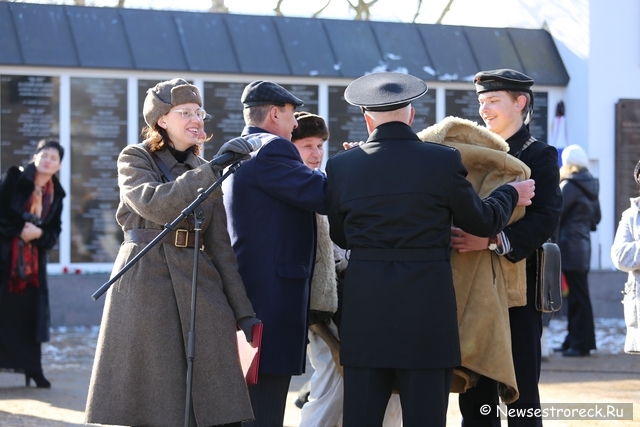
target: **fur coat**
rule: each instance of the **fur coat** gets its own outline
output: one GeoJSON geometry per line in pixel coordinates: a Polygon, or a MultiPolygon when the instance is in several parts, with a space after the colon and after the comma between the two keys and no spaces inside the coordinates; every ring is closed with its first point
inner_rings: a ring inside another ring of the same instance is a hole
{"type": "Polygon", "coordinates": [[[310,310],[315,311],[326,312],[331,314],[335,313],[338,307],[337,285],[336,272],[336,263],[334,257],[334,249],[329,233],[329,225],[327,217],[324,215],[316,214],[317,228],[317,237],[316,260],[311,283],[310,298],[310,310]]]}
{"type": "MultiPolygon", "coordinates": [[[[462,253],[452,250],[451,261],[458,313],[458,320],[462,358],[462,366],[454,370],[452,392],[463,392],[474,385],[479,374],[498,381],[501,399],[508,405],[519,397],[512,357],[508,307],[526,305],[526,260],[514,263],[490,250],[462,253]]],[[[517,178],[529,179],[530,169],[523,163],[507,153],[509,149],[508,144],[499,136],[469,120],[453,117],[448,117],[440,122],[418,133],[421,140],[445,144],[457,148],[462,156],[462,161],[469,173],[467,177],[480,197],[485,198],[496,188],[517,178]]],[[[512,216],[510,223],[524,217],[525,207],[517,207],[512,216]]]]}

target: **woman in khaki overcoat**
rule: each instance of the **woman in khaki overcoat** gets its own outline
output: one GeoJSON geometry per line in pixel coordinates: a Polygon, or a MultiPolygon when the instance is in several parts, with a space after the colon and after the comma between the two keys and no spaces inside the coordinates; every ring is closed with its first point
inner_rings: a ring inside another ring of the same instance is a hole
{"type": "MultiPolygon", "coordinates": [[[[236,336],[237,326],[246,332],[247,340],[251,340],[251,326],[258,322],[244,289],[227,231],[221,190],[217,188],[201,205],[204,216],[200,242],[195,242],[193,214],[186,218],[136,263],[108,289],[86,408],[86,422],[111,425],[176,427],[184,424],[186,395],[187,347],[190,322],[194,245],[201,248],[199,258],[192,391],[191,426],[231,425],[239,427],[241,421],[253,419],[253,414],[238,355],[236,336]]],[[[160,83],[148,91],[143,112],[147,126],[144,130],[145,142],[124,148],[117,162],[120,199],[116,217],[126,236],[112,269],[117,272],[182,212],[198,195],[197,189],[211,187],[221,172],[198,156],[202,139],[204,112],[198,88],[180,78],[160,83]],[[152,156],[153,151],[170,172],[164,174],[152,156]]],[[[247,141],[236,139],[226,143],[220,151],[250,152],[247,141]]]]}

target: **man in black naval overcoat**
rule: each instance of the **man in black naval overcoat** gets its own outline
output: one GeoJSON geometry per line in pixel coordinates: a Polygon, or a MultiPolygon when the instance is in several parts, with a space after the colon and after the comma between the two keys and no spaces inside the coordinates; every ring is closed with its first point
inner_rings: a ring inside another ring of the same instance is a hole
{"type": "Polygon", "coordinates": [[[420,141],[410,127],[415,113],[410,102],[425,94],[428,86],[421,79],[401,73],[377,73],[364,76],[351,83],[345,91],[345,101],[361,107],[369,134],[367,142],[331,157],[327,164],[328,193],[326,203],[332,240],[351,252],[345,278],[341,341],[341,361],[344,367],[344,427],[380,426],[393,388],[398,388],[402,405],[404,427],[445,426],[452,369],[461,364],[455,299],[449,255],[452,223],[481,236],[495,235],[506,225],[516,205],[529,205],[535,185],[529,180],[500,187],[485,200],[481,200],[465,178],[467,173],[458,151],[443,145],[420,141]]]}
{"type": "MultiPolygon", "coordinates": [[[[478,72],[474,78],[479,101],[479,112],[487,128],[505,139],[509,146],[509,153],[524,162],[531,169],[531,177],[536,183],[536,194],[524,217],[506,227],[501,233],[488,239],[468,230],[455,232],[452,244],[453,249],[464,251],[492,249],[513,263],[526,259],[526,274],[527,302],[525,306],[509,308],[509,314],[513,361],[520,398],[507,407],[511,414],[526,414],[522,416],[508,416],[508,427],[542,427],[542,419],[539,415],[540,401],[538,385],[541,363],[541,344],[542,322],[541,313],[535,307],[536,274],[538,267],[536,251],[556,231],[562,209],[562,196],[559,185],[558,152],[555,148],[532,137],[527,126],[533,111],[533,79],[519,71],[507,69],[478,72]]],[[[496,382],[481,376],[475,387],[460,395],[459,400],[464,427],[497,427],[501,425],[496,408],[499,402],[496,382]],[[493,409],[487,418],[480,412],[484,404],[493,409]]]]}

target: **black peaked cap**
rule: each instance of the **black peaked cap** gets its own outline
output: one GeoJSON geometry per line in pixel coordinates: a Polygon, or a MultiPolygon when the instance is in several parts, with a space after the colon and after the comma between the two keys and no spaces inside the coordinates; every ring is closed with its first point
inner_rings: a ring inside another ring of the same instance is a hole
{"type": "Polygon", "coordinates": [[[390,111],[398,109],[408,105],[411,101],[424,95],[428,89],[427,84],[422,80],[414,76],[406,74],[394,72],[382,72],[365,75],[359,78],[349,84],[344,93],[345,100],[349,103],[369,111],[390,111]]]}
{"type": "Polygon", "coordinates": [[[530,77],[520,72],[510,69],[497,69],[499,70],[483,71],[479,72],[475,75],[474,80],[476,91],[479,94],[484,92],[497,91],[512,91],[531,92],[530,87],[534,84],[534,80],[530,77]]]}

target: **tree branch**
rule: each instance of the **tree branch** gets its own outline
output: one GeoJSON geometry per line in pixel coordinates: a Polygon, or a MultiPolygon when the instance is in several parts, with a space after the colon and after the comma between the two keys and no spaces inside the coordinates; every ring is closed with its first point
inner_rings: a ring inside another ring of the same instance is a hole
{"type": "Polygon", "coordinates": [[[442,24],[442,22],[445,16],[449,11],[452,4],[454,0],[449,0],[447,5],[443,11],[441,15],[437,21],[436,24],[442,24]]]}
{"type": "Polygon", "coordinates": [[[418,0],[417,2],[417,6],[416,11],[413,17],[412,22],[413,23],[415,23],[418,17],[422,12],[421,10],[422,6],[422,0],[418,0]]]}
{"type": "Polygon", "coordinates": [[[319,10],[312,15],[312,18],[316,18],[328,7],[332,0],[328,0],[328,1],[325,6],[324,6],[319,10]]]}
{"type": "Polygon", "coordinates": [[[283,16],[281,9],[281,6],[284,0],[278,0],[277,3],[276,8],[275,6],[274,10],[277,16],[283,16]]]}

